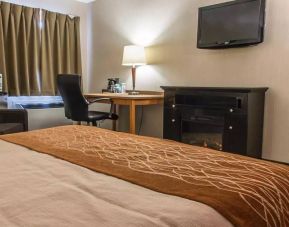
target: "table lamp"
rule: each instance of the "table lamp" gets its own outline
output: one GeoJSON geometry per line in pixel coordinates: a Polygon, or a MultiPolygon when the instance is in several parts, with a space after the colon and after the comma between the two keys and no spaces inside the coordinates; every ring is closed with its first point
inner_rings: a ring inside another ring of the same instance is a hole
{"type": "Polygon", "coordinates": [[[133,88],[132,92],[129,92],[130,95],[135,95],[139,94],[139,93],[135,91],[136,70],[136,67],[139,66],[146,65],[145,49],[141,46],[130,45],[124,47],[123,56],[123,60],[122,65],[125,66],[131,66],[132,68],[132,78],[133,88]]]}

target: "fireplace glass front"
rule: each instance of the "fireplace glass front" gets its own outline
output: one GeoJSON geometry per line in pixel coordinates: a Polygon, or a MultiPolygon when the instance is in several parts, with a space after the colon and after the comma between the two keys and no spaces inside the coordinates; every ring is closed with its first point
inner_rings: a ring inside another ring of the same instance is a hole
{"type": "Polygon", "coordinates": [[[192,117],[191,120],[182,120],[182,131],[181,138],[182,142],[193,145],[212,148],[213,149],[222,151],[223,149],[223,142],[224,122],[224,118],[198,117],[192,117]]]}

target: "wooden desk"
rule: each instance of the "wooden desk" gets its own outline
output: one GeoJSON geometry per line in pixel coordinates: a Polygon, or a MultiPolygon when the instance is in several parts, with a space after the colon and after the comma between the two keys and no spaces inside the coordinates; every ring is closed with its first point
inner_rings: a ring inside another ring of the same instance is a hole
{"type": "MultiPolygon", "coordinates": [[[[110,98],[113,102],[113,104],[118,105],[124,105],[129,106],[130,110],[130,133],[135,134],[136,134],[136,106],[140,106],[153,105],[163,104],[164,97],[164,93],[162,92],[143,92],[141,91],[139,95],[128,95],[127,93],[123,94],[113,93],[93,93],[85,94],[86,99],[101,98],[110,98]]],[[[113,130],[116,130],[116,123],[114,120],[113,126],[113,130]]],[[[104,102],[102,101],[102,103],[106,103],[104,102]]],[[[116,112],[116,108],[114,111],[116,112]]]]}

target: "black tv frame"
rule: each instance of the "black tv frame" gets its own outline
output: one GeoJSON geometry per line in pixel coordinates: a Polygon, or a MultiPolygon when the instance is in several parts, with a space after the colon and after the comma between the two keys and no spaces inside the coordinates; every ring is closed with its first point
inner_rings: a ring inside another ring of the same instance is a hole
{"type": "Polygon", "coordinates": [[[241,47],[253,45],[256,45],[263,42],[264,40],[265,15],[266,13],[265,9],[266,7],[266,0],[234,0],[236,1],[232,1],[213,5],[202,7],[199,8],[198,23],[198,25],[197,48],[202,49],[220,49],[237,47],[241,47]],[[199,43],[201,36],[201,31],[202,17],[201,15],[204,10],[207,10],[227,6],[239,4],[243,4],[247,2],[251,2],[252,1],[260,1],[261,7],[260,5],[261,9],[259,21],[259,27],[258,38],[256,39],[231,40],[230,40],[220,43],[201,44],[200,41],[199,43]]]}

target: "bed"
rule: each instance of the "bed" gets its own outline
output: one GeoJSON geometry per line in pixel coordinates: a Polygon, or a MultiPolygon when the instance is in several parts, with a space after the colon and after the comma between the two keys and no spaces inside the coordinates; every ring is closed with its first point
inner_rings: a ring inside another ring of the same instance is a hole
{"type": "Polygon", "coordinates": [[[65,126],[9,135],[0,136],[0,226],[285,226],[289,226],[289,170],[288,166],[225,153],[165,140],[139,136],[86,126],[65,126]]]}

